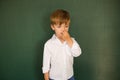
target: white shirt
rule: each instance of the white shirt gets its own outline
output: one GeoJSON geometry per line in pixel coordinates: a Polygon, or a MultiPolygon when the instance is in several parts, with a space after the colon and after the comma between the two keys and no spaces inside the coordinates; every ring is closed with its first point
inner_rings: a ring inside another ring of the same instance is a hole
{"type": "Polygon", "coordinates": [[[80,55],[81,53],[81,49],[76,41],[72,38],[73,42],[72,48],[70,48],[66,42],[62,43],[61,42],[54,34],[53,37],[46,42],[44,48],[43,61],[43,65],[42,70],[43,68],[43,73],[49,72],[49,76],[51,79],[58,80],[66,80],[73,76],[73,57],[76,57],[80,55]]]}

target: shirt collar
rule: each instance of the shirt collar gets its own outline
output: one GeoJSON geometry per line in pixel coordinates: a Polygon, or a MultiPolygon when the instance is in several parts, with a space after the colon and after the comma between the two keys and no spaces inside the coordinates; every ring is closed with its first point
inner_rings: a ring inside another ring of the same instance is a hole
{"type": "Polygon", "coordinates": [[[52,41],[54,41],[59,44],[62,45],[66,44],[66,41],[63,42],[65,43],[61,43],[61,42],[55,34],[53,34],[52,39],[52,41]]]}

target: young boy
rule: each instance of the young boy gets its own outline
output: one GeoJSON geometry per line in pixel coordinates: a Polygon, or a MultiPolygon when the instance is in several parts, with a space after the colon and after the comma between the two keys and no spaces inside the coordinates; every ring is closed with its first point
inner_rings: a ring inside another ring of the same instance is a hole
{"type": "Polygon", "coordinates": [[[54,34],[53,34],[52,38],[48,40],[45,44],[44,48],[43,61],[43,66],[42,70],[43,68],[44,78],[46,80],[75,80],[73,74],[74,76],[73,67],[73,57],[76,57],[80,55],[81,53],[81,49],[78,44],[73,37],[72,39],[68,31],[69,29],[70,20],[70,16],[68,12],[64,10],[60,9],[59,9],[52,13],[52,14],[50,18],[51,22],[51,26],[52,30],[56,33],[54,34]]]}

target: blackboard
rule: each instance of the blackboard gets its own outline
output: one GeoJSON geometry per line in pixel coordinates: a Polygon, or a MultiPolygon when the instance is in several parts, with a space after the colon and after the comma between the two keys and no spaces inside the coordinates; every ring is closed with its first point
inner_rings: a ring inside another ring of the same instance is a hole
{"type": "Polygon", "coordinates": [[[76,80],[120,80],[120,62],[119,64],[120,58],[119,60],[120,54],[120,45],[119,47],[120,41],[120,29],[119,25],[120,21],[120,16],[119,1],[115,0],[1,0],[0,3],[0,80],[43,80],[42,67],[42,60],[44,43],[51,37],[54,32],[51,30],[49,17],[52,12],[57,9],[64,9],[68,11],[69,11],[71,18],[70,29],[70,33],[78,42],[79,43],[82,50],[82,54],[81,56],[74,59],[74,71],[76,80]]]}

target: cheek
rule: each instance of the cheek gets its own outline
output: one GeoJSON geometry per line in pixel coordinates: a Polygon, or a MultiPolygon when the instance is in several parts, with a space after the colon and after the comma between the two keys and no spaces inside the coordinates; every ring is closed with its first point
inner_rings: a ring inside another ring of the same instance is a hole
{"type": "Polygon", "coordinates": [[[66,31],[69,31],[69,28],[65,28],[66,31]]]}
{"type": "Polygon", "coordinates": [[[60,30],[59,30],[54,31],[58,34],[62,31],[60,30]]]}

